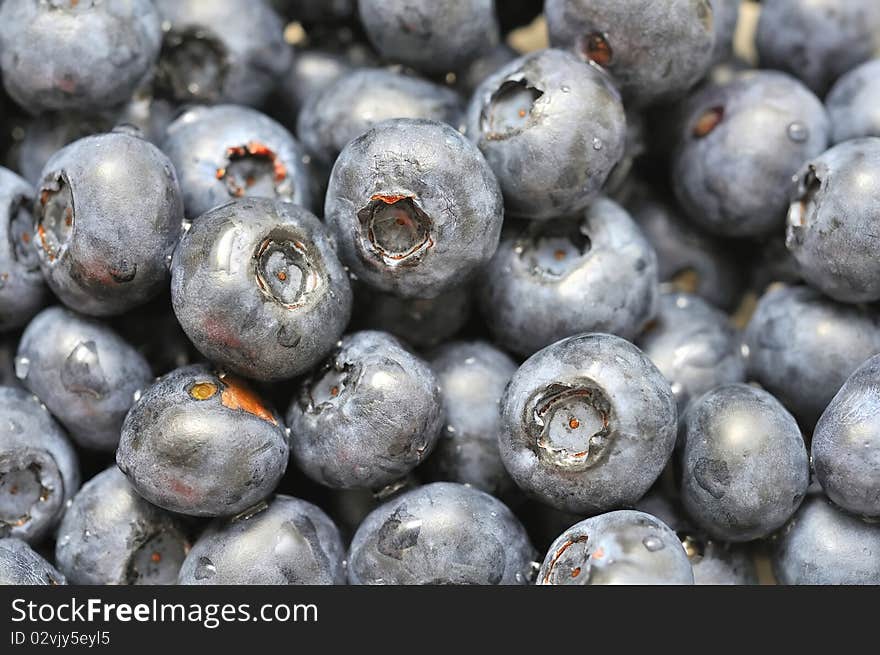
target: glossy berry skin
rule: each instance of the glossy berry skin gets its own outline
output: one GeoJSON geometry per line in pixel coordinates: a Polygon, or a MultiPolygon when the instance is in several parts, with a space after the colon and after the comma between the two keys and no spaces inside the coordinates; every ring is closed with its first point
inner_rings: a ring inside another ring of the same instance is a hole
{"type": "Polygon", "coordinates": [[[288,410],[287,421],[290,428],[292,457],[302,471],[316,482],[335,488],[361,488],[378,489],[405,476],[429,455],[437,440],[443,419],[442,401],[436,377],[426,362],[409,351],[396,339],[385,333],[366,331],[346,336],[334,352],[303,383],[288,410]]]}
{"type": "Polygon", "coordinates": [[[677,413],[674,396],[662,374],[639,349],[621,338],[605,334],[584,334],[561,340],[536,353],[523,364],[513,376],[501,401],[502,421],[499,443],[503,462],[514,481],[530,495],[554,507],[583,515],[635,504],[653,484],[668,461],[675,445],[677,413]]]}
{"type": "Polygon", "coordinates": [[[428,460],[425,467],[431,479],[465,484],[502,498],[515,488],[501,460],[498,442],[501,427],[500,400],[510,379],[517,370],[517,364],[502,351],[484,341],[448,342],[433,352],[430,362],[440,386],[445,416],[445,427],[441,432],[436,448],[428,460]]]}
{"type": "Polygon", "coordinates": [[[55,553],[57,565],[71,584],[89,585],[128,584],[173,584],[189,546],[179,520],[141,498],[119,470],[114,466],[100,473],[86,483],[74,498],[59,527],[55,553]]]}
{"type": "Polygon", "coordinates": [[[791,179],[804,161],[823,152],[828,144],[830,125],[823,105],[807,88],[790,76],[773,71],[744,72],[726,84],[707,85],[687,99],[682,108],[678,146],[672,156],[672,182],[677,199],[691,220],[712,233],[732,237],[757,236],[781,230],[783,225],[791,179]]]}
{"type": "Polygon", "coordinates": [[[496,342],[525,357],[562,338],[583,332],[605,332],[632,339],[654,315],[659,293],[656,254],[637,225],[623,208],[603,196],[577,217],[510,225],[495,256],[479,280],[480,308],[496,342]]]}
{"type": "Polygon", "coordinates": [[[48,296],[32,241],[35,237],[33,230],[33,221],[30,209],[33,198],[33,189],[26,181],[8,169],[0,167],[0,255],[0,332],[5,332],[25,325],[45,303],[48,296]]]}
{"type": "Polygon", "coordinates": [[[747,544],[734,544],[713,540],[707,537],[682,517],[678,508],[666,497],[657,491],[651,491],[636,504],[635,509],[650,514],[670,527],[677,535],[687,555],[693,569],[694,585],[758,585],[758,578],[754,559],[747,544]]]}
{"type": "Polygon", "coordinates": [[[625,96],[637,104],[644,105],[665,99],[670,100],[680,96],[704,76],[713,60],[716,39],[713,10],[709,0],[639,0],[624,2],[617,0],[546,0],[545,9],[552,46],[569,49],[585,61],[591,61],[609,71],[625,96]]]}
{"type": "Polygon", "coordinates": [[[795,515],[774,540],[771,560],[778,583],[788,585],[880,585],[880,527],[875,523],[867,522],[839,510],[819,492],[809,496],[795,515]]]}
{"type": "Polygon", "coordinates": [[[747,541],[767,536],[784,524],[802,502],[809,483],[808,457],[798,425],[791,415],[773,396],[759,388],[743,384],[730,384],[717,387],[692,402],[683,421],[682,500],[688,515],[713,538],[735,542],[747,541]]]}
{"type": "Polygon", "coordinates": [[[811,458],[816,477],[828,497],[838,506],[851,513],[872,518],[880,517],[880,388],[880,354],[864,362],[845,382],[821,416],[814,431],[811,446],[811,458]]]}
{"type": "Polygon", "coordinates": [[[154,0],[163,22],[167,24],[154,82],[155,93],[179,104],[201,104],[234,103],[256,106],[261,104],[291,64],[292,51],[283,39],[284,23],[266,0],[217,0],[210,2],[199,0],[154,0]]]}
{"type": "Polygon", "coordinates": [[[807,282],[835,300],[852,303],[880,301],[880,266],[875,255],[880,239],[872,230],[876,220],[876,199],[880,193],[880,138],[871,137],[842,143],[804,164],[797,175],[798,182],[788,214],[786,245],[798,262],[800,271],[807,282]]]}
{"type": "Polygon", "coordinates": [[[872,309],[838,304],[805,287],[772,288],[761,298],[744,334],[748,352],[748,375],[780,400],[795,417],[803,429],[809,432],[841,386],[860,364],[880,351],[880,319],[872,309]]]}
{"type": "Polygon", "coordinates": [[[222,205],[197,218],[174,252],[171,289],[173,309],[184,331],[199,351],[214,362],[255,380],[276,380],[290,378],[306,372],[330,351],[347,325],[351,309],[352,295],[347,275],[336,255],[323,226],[311,213],[296,205],[262,198],[247,198],[222,205]]]}
{"type": "Polygon", "coordinates": [[[690,585],[694,583],[694,573],[685,551],[675,533],[659,519],[640,511],[622,510],[601,514],[580,522],[568,529],[553,542],[538,573],[537,585],[690,585]]]}
{"type": "Polygon", "coordinates": [[[401,494],[372,511],[361,524],[352,541],[348,556],[348,579],[350,584],[440,585],[447,584],[504,585],[527,584],[536,553],[522,524],[502,502],[483,492],[464,485],[447,482],[435,482],[401,494]]]}
{"type": "Polygon", "coordinates": [[[467,111],[467,134],[483,153],[497,176],[504,194],[505,210],[508,215],[534,219],[548,219],[579,212],[595,200],[609,175],[623,155],[626,138],[626,120],[619,94],[603,71],[579,61],[572,53],[551,49],[531,53],[509,63],[485,79],[474,92],[467,111]],[[564,152],[559,153],[560,144],[566,144],[564,152]]]}
{"type": "Polygon", "coordinates": [[[0,586],[11,585],[62,585],[67,583],[65,577],[47,561],[37,553],[24,541],[14,538],[0,538],[0,586]]]}
{"type": "Polygon", "coordinates": [[[146,359],[107,325],[55,305],[44,310],[33,319],[21,337],[16,358],[16,370],[23,385],[43,401],[81,447],[111,451],[116,448],[123,419],[134,401],[134,395],[152,382],[151,369],[146,359]]]}
{"type": "Polygon", "coordinates": [[[832,143],[838,144],[848,140],[866,137],[880,137],[880,112],[877,108],[880,103],[880,59],[872,59],[848,72],[839,79],[826,96],[825,103],[832,125],[832,143]]]}
{"type": "Polygon", "coordinates": [[[34,215],[37,237],[34,241],[44,275],[50,288],[64,303],[82,313],[103,316],[122,313],[154,297],[167,284],[169,259],[181,232],[183,206],[176,174],[170,161],[155,146],[142,139],[119,132],[79,139],[58,151],[47,163],[42,173],[34,215]]]}
{"type": "Polygon", "coordinates": [[[452,90],[419,78],[386,69],[360,68],[347,73],[307,100],[298,117],[297,132],[309,152],[325,165],[332,165],[344,147],[351,141],[383,121],[398,118],[426,119],[444,122],[455,128],[459,125],[463,109],[460,97],[452,90]]]}
{"type": "Polygon", "coordinates": [[[190,551],[180,570],[178,583],[189,585],[236,585],[345,584],[346,577],[344,559],[346,553],[338,528],[320,508],[308,502],[288,496],[278,495],[240,516],[229,519],[218,519],[203,532],[190,551]]]}
{"type": "Polygon", "coordinates": [[[34,543],[40,540],[53,528],[64,513],[65,504],[73,495],[80,485],[80,472],[77,457],[65,433],[37,398],[21,389],[2,386],[0,390],[0,414],[4,419],[0,431],[0,538],[12,537],[34,543]]]}
{"type": "Polygon", "coordinates": [[[6,90],[23,108],[35,114],[47,111],[94,110],[125,102],[150,72],[160,48],[161,36],[159,16],[151,0],[114,0],[79,2],[59,0],[24,0],[4,4],[0,12],[0,65],[6,90]]]}
{"type": "Polygon", "coordinates": [[[427,3],[420,0],[358,0],[358,9],[361,22],[372,44],[384,59],[404,64],[428,73],[443,73],[461,68],[476,56],[497,44],[500,39],[493,0],[447,0],[427,3]]]}
{"type": "Polygon", "coordinates": [[[185,111],[168,127],[162,148],[172,162],[178,175],[187,217],[194,218],[227,202],[245,197],[264,197],[293,203],[308,208],[312,205],[309,171],[304,161],[305,152],[298,142],[280,124],[254,109],[233,105],[219,105],[214,107],[198,106],[185,111]]]}
{"type": "Polygon", "coordinates": [[[661,282],[670,282],[677,288],[685,289],[703,298],[716,307],[730,311],[737,307],[744,285],[738,259],[727,243],[705,232],[688,221],[677,207],[652,193],[640,190],[624,204],[657,254],[658,276],[661,282]]]}
{"type": "Polygon", "coordinates": [[[762,68],[775,68],[795,75],[818,94],[824,94],[836,79],[856,66],[880,53],[880,6],[872,0],[813,0],[806,2],[799,0],[766,0],[762,5],[756,38],[759,61],[762,68]]]}
{"type": "Polygon", "coordinates": [[[474,293],[470,285],[454,287],[433,298],[401,298],[389,293],[374,291],[362,284],[356,291],[353,324],[358,329],[382,331],[390,333],[415,348],[426,348],[436,346],[449,340],[466,325],[472,314],[474,293]]]}
{"type": "Polygon", "coordinates": [[[480,152],[457,131],[446,124],[422,119],[394,119],[379,124],[347,145],[334,165],[326,198],[325,221],[338,243],[341,258],[357,277],[373,287],[403,297],[430,298],[464,282],[495,253],[499,240],[503,213],[502,197],[495,176],[480,152]]]}
{"type": "Polygon", "coordinates": [[[679,293],[661,295],[658,313],[648,329],[637,339],[637,344],[668,380],[675,395],[681,414],[691,400],[720,385],[745,381],[746,363],[741,351],[741,338],[736,329],[732,327],[727,316],[697,296],[679,293]]]}
{"type": "Polygon", "coordinates": [[[228,374],[216,372],[204,365],[195,365],[175,370],[161,378],[144,392],[126,416],[116,457],[117,465],[127,476],[138,493],[151,503],[172,511],[197,516],[224,516],[238,513],[266,497],[272,492],[286,469],[288,458],[288,438],[280,418],[243,381],[228,374]]]}

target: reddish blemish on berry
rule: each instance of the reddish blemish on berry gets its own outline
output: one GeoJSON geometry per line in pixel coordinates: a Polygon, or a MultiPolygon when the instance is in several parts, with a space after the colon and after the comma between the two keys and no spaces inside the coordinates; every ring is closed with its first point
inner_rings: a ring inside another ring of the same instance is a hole
{"type": "Polygon", "coordinates": [[[697,138],[703,138],[712,132],[720,123],[723,119],[724,115],[724,111],[723,107],[713,107],[703,112],[694,124],[692,131],[693,136],[697,138]]]}
{"type": "Polygon", "coordinates": [[[244,411],[277,426],[277,421],[270,411],[265,407],[258,395],[245,384],[243,380],[231,375],[225,374],[219,377],[225,386],[221,393],[221,401],[224,406],[230,409],[244,411]]]}
{"type": "Polygon", "coordinates": [[[569,421],[569,427],[572,429],[576,429],[578,428],[580,424],[578,419],[576,418],[571,418],[569,421]]]}

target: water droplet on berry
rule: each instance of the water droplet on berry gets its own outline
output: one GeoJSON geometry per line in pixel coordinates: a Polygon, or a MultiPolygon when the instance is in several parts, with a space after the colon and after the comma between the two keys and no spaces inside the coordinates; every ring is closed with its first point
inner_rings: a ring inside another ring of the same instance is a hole
{"type": "Polygon", "coordinates": [[[809,137],[809,131],[807,127],[804,123],[796,121],[788,125],[787,130],[788,137],[793,141],[800,143],[806,142],[809,137]]]}
{"type": "Polygon", "coordinates": [[[21,356],[15,358],[15,374],[18,379],[23,380],[28,376],[30,365],[30,361],[27,357],[21,356]]]}
{"type": "Polygon", "coordinates": [[[642,542],[646,549],[651,552],[655,552],[663,549],[665,546],[661,539],[657,537],[653,536],[647,536],[642,542]]]}

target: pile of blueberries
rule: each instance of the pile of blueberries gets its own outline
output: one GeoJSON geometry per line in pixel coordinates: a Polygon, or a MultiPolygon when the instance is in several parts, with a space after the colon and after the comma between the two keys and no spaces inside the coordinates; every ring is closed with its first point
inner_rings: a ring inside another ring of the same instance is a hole
{"type": "Polygon", "coordinates": [[[764,0],[752,39],[757,66],[733,52],[738,17],[759,8],[749,0],[7,0],[0,7],[0,129],[0,512],[0,583],[24,584],[755,584],[766,561],[780,584],[880,584],[880,58],[880,2],[872,0],[764,0]],[[544,29],[550,40],[532,49],[520,44],[544,29]]]}

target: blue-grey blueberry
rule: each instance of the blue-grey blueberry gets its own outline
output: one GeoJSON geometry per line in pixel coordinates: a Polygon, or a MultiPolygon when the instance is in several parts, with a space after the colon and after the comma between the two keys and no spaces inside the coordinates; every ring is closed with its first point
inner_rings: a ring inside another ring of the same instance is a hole
{"type": "Polygon", "coordinates": [[[436,482],[407,492],[385,503],[369,514],[359,527],[352,541],[348,556],[348,578],[350,584],[428,585],[521,585],[529,583],[536,553],[522,524],[503,503],[485,492],[458,483],[436,482]]]}
{"type": "Polygon", "coordinates": [[[213,362],[256,380],[288,379],[306,372],[329,352],[347,326],[351,310],[352,294],[349,281],[322,223],[305,209],[289,203],[262,198],[246,198],[221,205],[197,218],[176,249],[171,266],[171,290],[173,309],[184,331],[199,351],[213,362]]]}
{"type": "Polygon", "coordinates": [[[640,511],[622,510],[605,513],[581,521],[562,533],[552,544],[545,557],[537,576],[537,585],[690,585],[694,583],[694,572],[685,550],[675,533],[659,519],[640,511]]]}
{"type": "Polygon", "coordinates": [[[176,370],[160,378],[141,395],[126,416],[116,457],[117,465],[128,477],[135,490],[149,502],[172,511],[195,516],[222,516],[236,514],[265,498],[274,490],[287,467],[288,459],[288,437],[281,419],[243,380],[203,365],[194,365],[176,370]]]}
{"type": "Polygon", "coordinates": [[[0,586],[7,585],[61,585],[66,584],[66,579],[59,571],[35,551],[25,542],[16,538],[0,538],[0,586]]]}
{"type": "Polygon", "coordinates": [[[601,197],[578,216],[550,221],[509,223],[497,252],[479,279],[479,307],[495,341],[510,350],[526,357],[561,338],[584,332],[605,332],[632,339],[655,315],[659,293],[656,254],[638,226],[624,209],[612,200],[601,197]]]}
{"type": "Polygon", "coordinates": [[[97,320],[84,317],[59,305],[44,310],[33,319],[21,336],[16,357],[16,372],[23,385],[38,397],[64,426],[78,445],[91,449],[114,451],[118,443],[122,423],[137,393],[152,383],[152,373],[148,361],[109,326],[97,320]]]}
{"type": "Polygon", "coordinates": [[[557,508],[581,514],[594,514],[634,504],[647,492],[668,462],[676,442],[677,411],[675,399],[668,382],[650,360],[638,348],[621,338],[605,334],[584,334],[561,340],[532,355],[514,374],[501,401],[502,423],[498,441],[503,462],[516,483],[530,495],[557,508]]]}
{"type": "Polygon", "coordinates": [[[180,566],[190,548],[179,519],[144,500],[116,467],[112,466],[89,480],[75,496],[59,527],[55,550],[56,565],[71,584],[88,585],[166,585],[175,583],[180,566]]]}
{"type": "Polygon", "coordinates": [[[405,476],[426,458],[435,446],[443,421],[443,408],[437,378],[426,362],[408,350],[393,336],[380,332],[362,331],[346,336],[323,364],[304,380],[288,411],[287,422],[291,431],[291,454],[298,467],[314,481],[336,488],[367,488],[376,490],[405,476]]]}
{"type": "Polygon", "coordinates": [[[750,71],[736,75],[730,83],[706,85],[683,102],[677,147],[672,155],[671,175],[675,194],[690,219],[707,230],[723,236],[759,236],[782,229],[789,200],[790,181],[804,161],[823,152],[829,143],[830,123],[823,105],[810,90],[789,75],[773,71],[750,71]]]}
{"type": "Polygon", "coordinates": [[[294,203],[310,209],[312,202],[309,173],[303,148],[283,126],[255,109],[233,105],[196,106],[182,113],[168,126],[162,148],[173,164],[178,176],[187,218],[194,218],[214,208],[243,197],[259,197],[294,203]]]}
{"type": "Polygon", "coordinates": [[[613,169],[623,156],[626,140],[626,119],[620,97],[606,73],[581,61],[573,54],[561,50],[549,49],[528,54],[507,64],[485,79],[474,92],[467,111],[467,135],[482,151],[496,175],[504,193],[505,211],[510,215],[534,219],[546,219],[579,212],[595,200],[613,169]]]}
{"type": "Polygon", "coordinates": [[[80,483],[80,473],[78,459],[64,431],[35,396],[21,389],[9,387],[0,387],[0,512],[0,538],[12,537],[35,543],[49,533],[63,515],[67,501],[76,493],[80,483]]]}
{"type": "Polygon", "coordinates": [[[66,146],[53,155],[43,169],[34,213],[36,236],[33,240],[44,275],[50,288],[65,304],[82,313],[99,316],[120,314],[156,296],[167,284],[169,259],[182,231],[183,204],[176,174],[170,160],[157,148],[142,138],[115,132],[80,139],[66,146]]]}
{"type": "Polygon", "coordinates": [[[331,519],[316,505],[290,496],[278,495],[235,517],[217,519],[200,536],[190,550],[180,569],[178,583],[188,585],[313,585],[346,584],[345,557],[346,552],[338,529],[331,519]]]}
{"type": "Polygon", "coordinates": [[[477,148],[452,127],[436,121],[403,118],[384,121],[349,143],[343,150],[333,167],[325,203],[325,220],[337,240],[341,258],[357,277],[371,286],[400,296],[430,298],[465,282],[493,255],[498,245],[503,215],[503,201],[495,175],[477,148]]]}
{"type": "Polygon", "coordinates": [[[682,460],[681,491],[684,508],[700,528],[714,538],[734,542],[748,541],[767,536],[784,524],[798,508],[805,495],[809,482],[808,456],[800,430],[794,418],[773,396],[761,389],[741,383],[718,386],[691,403],[682,423],[682,460]]]}

